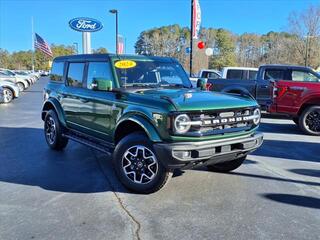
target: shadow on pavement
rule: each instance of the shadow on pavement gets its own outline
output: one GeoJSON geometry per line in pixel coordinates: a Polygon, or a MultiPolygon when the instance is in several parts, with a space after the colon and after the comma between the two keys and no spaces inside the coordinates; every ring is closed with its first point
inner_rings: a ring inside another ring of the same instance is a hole
{"type": "Polygon", "coordinates": [[[266,176],[254,174],[245,173],[237,172],[229,172],[231,173],[227,173],[227,174],[240,176],[256,178],[269,180],[273,180],[277,181],[293,183],[302,184],[313,186],[320,186],[320,183],[318,182],[305,181],[301,180],[296,180],[287,178],[283,178],[270,176],[266,176]]]}
{"type": "Polygon", "coordinates": [[[10,183],[37,186],[47,190],[65,192],[87,193],[111,191],[114,190],[109,181],[103,173],[91,149],[76,143],[70,141],[65,151],[57,152],[49,149],[46,144],[42,129],[26,128],[8,128],[0,127],[0,181],[10,183]]]}
{"type": "Polygon", "coordinates": [[[282,203],[298,206],[312,208],[316,209],[320,209],[320,199],[318,198],[311,197],[305,196],[296,195],[286,194],[263,194],[262,196],[270,200],[271,200],[282,203]]]}
{"type": "Polygon", "coordinates": [[[259,131],[270,133],[274,133],[289,134],[302,135],[306,135],[300,129],[297,125],[293,124],[288,124],[272,123],[268,123],[262,122],[259,127],[259,131]]]}
{"type": "Polygon", "coordinates": [[[298,174],[303,175],[314,177],[319,177],[320,179],[320,170],[312,169],[289,169],[288,171],[298,174]]]}
{"type": "Polygon", "coordinates": [[[271,140],[264,140],[263,145],[253,153],[253,155],[264,156],[268,157],[283,158],[287,161],[295,160],[311,162],[320,162],[320,144],[318,143],[307,142],[293,141],[271,140]]]}

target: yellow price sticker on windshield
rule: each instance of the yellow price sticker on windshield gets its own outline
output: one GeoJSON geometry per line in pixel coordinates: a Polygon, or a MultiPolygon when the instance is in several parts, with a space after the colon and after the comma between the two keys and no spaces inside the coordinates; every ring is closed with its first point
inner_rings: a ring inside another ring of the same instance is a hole
{"type": "Polygon", "coordinates": [[[115,67],[122,69],[126,69],[135,67],[136,66],[136,62],[135,62],[131,60],[119,60],[121,61],[117,61],[115,64],[115,67]]]}

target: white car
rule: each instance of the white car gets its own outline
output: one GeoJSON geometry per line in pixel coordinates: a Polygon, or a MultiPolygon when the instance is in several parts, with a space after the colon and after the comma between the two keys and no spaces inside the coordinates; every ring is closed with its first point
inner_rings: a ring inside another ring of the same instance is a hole
{"type": "Polygon", "coordinates": [[[19,75],[15,74],[12,72],[8,70],[2,69],[0,69],[0,81],[9,81],[14,83],[18,86],[20,91],[24,91],[26,89],[30,86],[29,82],[26,78],[19,75]]]}
{"type": "Polygon", "coordinates": [[[3,99],[2,101],[3,103],[7,103],[11,102],[14,98],[18,98],[20,93],[19,89],[17,85],[9,81],[0,81],[0,87],[2,90],[3,99]]]}
{"type": "Polygon", "coordinates": [[[38,79],[36,75],[29,73],[26,71],[19,70],[15,70],[14,73],[18,75],[22,76],[26,78],[31,79],[32,84],[34,84],[38,79]]]}
{"type": "Polygon", "coordinates": [[[3,103],[4,101],[4,92],[2,87],[0,85],[0,103],[3,103]]]}

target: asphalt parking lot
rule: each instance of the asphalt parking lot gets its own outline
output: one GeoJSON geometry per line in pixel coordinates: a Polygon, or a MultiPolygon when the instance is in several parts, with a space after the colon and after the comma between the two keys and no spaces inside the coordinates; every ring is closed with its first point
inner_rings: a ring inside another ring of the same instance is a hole
{"type": "Polygon", "coordinates": [[[281,118],[264,117],[260,128],[265,134],[265,142],[259,150],[251,154],[243,166],[229,174],[222,174],[209,172],[202,168],[175,173],[169,184],[162,191],[149,195],[132,194],[122,187],[116,178],[108,157],[85,146],[71,142],[64,152],[54,152],[48,149],[44,139],[40,114],[42,102],[42,90],[47,81],[44,77],[9,105],[0,105],[0,239],[178,239],[320,239],[320,138],[304,135],[292,121],[281,118]]]}

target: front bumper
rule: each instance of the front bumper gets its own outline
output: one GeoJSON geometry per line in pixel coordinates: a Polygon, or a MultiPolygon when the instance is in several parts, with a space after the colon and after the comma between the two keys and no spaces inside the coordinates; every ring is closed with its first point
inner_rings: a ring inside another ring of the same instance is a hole
{"type": "Polygon", "coordinates": [[[191,168],[199,164],[213,164],[228,161],[239,158],[255,150],[263,144],[263,133],[254,133],[252,134],[233,138],[207,141],[195,142],[164,143],[158,143],[154,144],[154,148],[159,158],[166,168],[173,169],[178,169],[176,168],[184,169],[191,168]]]}

